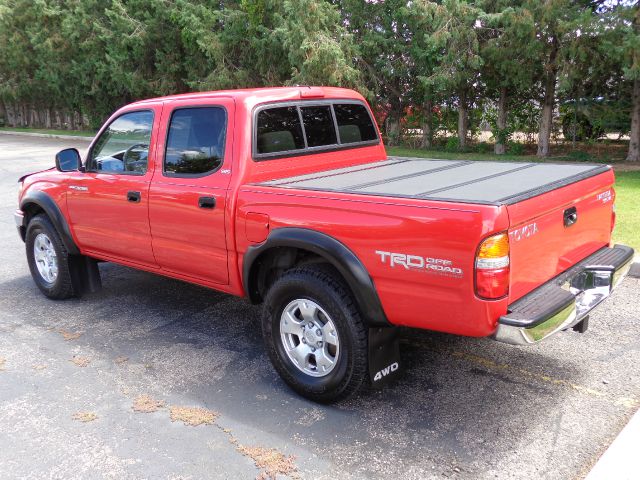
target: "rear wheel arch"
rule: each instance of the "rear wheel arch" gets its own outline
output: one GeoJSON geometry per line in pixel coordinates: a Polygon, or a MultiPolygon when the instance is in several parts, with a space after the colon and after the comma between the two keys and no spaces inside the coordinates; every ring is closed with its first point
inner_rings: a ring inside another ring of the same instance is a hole
{"type": "Polygon", "coordinates": [[[265,242],[259,245],[251,246],[244,255],[243,268],[243,283],[246,295],[253,303],[260,303],[263,299],[267,289],[277,278],[280,273],[290,268],[313,263],[323,263],[336,272],[353,295],[364,320],[370,326],[390,326],[383,309],[373,282],[363,264],[351,250],[338,240],[326,234],[309,229],[285,227],[273,230],[265,242]]]}

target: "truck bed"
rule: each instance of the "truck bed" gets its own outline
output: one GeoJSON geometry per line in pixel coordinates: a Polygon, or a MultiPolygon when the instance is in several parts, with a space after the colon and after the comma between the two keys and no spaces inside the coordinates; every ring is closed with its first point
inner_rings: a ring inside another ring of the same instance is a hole
{"type": "Polygon", "coordinates": [[[608,165],[579,165],[504,162],[434,160],[429,159],[390,156],[384,161],[329,170],[263,182],[259,185],[284,188],[313,190],[407,198],[417,198],[443,201],[495,205],[510,205],[610,170],[608,165]]]}

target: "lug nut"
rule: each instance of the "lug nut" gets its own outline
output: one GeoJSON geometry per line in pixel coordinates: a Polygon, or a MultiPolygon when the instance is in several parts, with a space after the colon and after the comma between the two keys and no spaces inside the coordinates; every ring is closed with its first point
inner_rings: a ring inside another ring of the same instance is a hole
{"type": "Polygon", "coordinates": [[[315,352],[315,348],[312,347],[311,350],[312,353],[315,352]]]}
{"type": "Polygon", "coordinates": [[[316,330],[316,335],[319,336],[323,335],[322,334],[321,330],[319,329],[316,330]]]}
{"type": "Polygon", "coordinates": [[[306,343],[305,344],[307,343],[306,338],[303,337],[302,339],[302,343],[306,343]]]}
{"type": "Polygon", "coordinates": [[[323,344],[322,341],[318,341],[317,343],[317,347],[320,348],[321,348],[323,344]]]}
{"type": "Polygon", "coordinates": [[[314,328],[313,327],[313,325],[310,321],[310,323],[308,323],[307,327],[310,329],[314,328]]]}

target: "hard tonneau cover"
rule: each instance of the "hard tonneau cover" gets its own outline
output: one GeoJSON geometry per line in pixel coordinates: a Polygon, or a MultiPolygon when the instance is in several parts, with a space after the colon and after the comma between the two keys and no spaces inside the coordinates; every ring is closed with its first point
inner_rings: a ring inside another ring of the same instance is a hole
{"type": "Polygon", "coordinates": [[[389,157],[384,161],[329,170],[264,182],[259,185],[284,188],[329,191],[374,195],[497,205],[509,205],[610,170],[608,165],[577,165],[530,163],[432,160],[417,158],[389,157]]]}

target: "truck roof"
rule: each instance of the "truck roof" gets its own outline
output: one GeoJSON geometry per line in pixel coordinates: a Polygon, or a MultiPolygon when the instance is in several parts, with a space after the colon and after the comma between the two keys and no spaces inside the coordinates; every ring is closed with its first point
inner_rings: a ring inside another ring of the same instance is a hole
{"type": "Polygon", "coordinates": [[[356,91],[349,89],[336,87],[314,86],[294,86],[292,87],[273,87],[197,92],[173,95],[142,100],[135,102],[130,105],[139,105],[147,103],[161,101],[184,100],[194,100],[221,97],[231,97],[245,104],[249,109],[256,105],[270,102],[300,100],[317,100],[325,98],[355,99],[364,100],[364,98],[356,91]]]}

